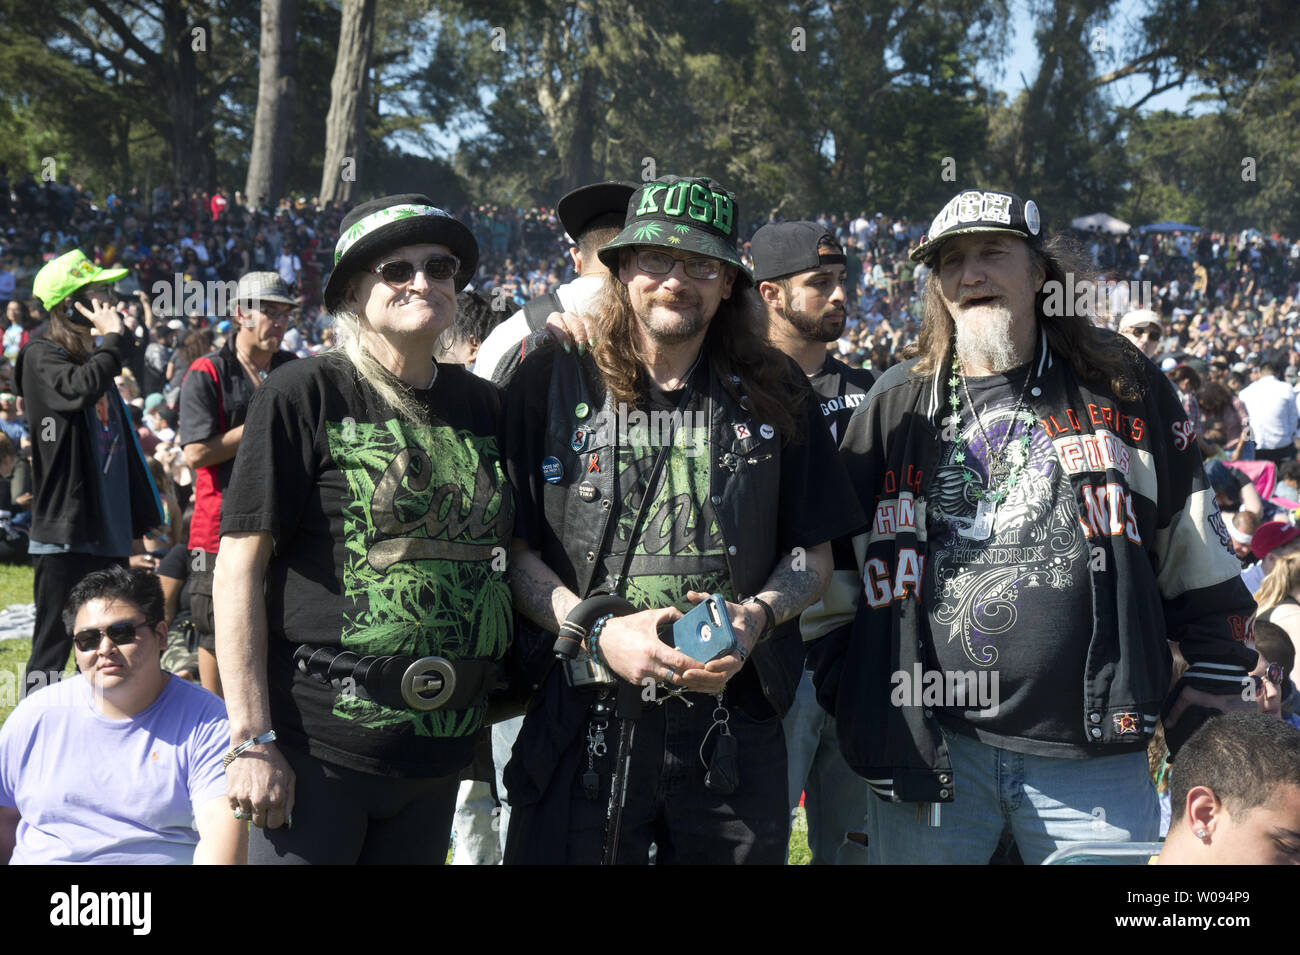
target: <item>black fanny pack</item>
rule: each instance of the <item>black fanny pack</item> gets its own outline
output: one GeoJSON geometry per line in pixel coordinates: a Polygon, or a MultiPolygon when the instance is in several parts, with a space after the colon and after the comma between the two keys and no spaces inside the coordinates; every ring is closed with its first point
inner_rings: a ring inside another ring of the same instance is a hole
{"type": "Polygon", "coordinates": [[[392,708],[418,711],[445,710],[460,710],[483,704],[489,692],[496,688],[499,665],[494,661],[474,660],[451,661],[439,656],[414,657],[409,655],[377,656],[363,655],[333,647],[302,645],[295,650],[294,661],[303,673],[324,683],[392,708]]]}

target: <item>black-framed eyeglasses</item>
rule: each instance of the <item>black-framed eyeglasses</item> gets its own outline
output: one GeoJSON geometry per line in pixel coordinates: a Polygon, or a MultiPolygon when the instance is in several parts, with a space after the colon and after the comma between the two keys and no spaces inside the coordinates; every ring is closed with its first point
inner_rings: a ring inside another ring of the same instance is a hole
{"type": "MultiPolygon", "coordinates": [[[[396,286],[402,286],[413,282],[417,266],[409,261],[401,260],[394,260],[365,271],[377,274],[385,283],[396,286]]],[[[426,260],[422,269],[430,281],[445,281],[451,279],[460,270],[460,261],[455,255],[435,255],[426,260]]]]}
{"type": "Polygon", "coordinates": [[[682,262],[685,274],[691,278],[703,280],[716,279],[721,273],[723,263],[719,260],[705,257],[696,257],[685,259],[679,259],[666,252],[653,249],[637,249],[636,254],[637,265],[642,271],[652,275],[662,275],[669,274],[678,262],[682,262]]]}
{"type": "Polygon", "coordinates": [[[89,628],[77,631],[73,636],[73,643],[77,650],[87,652],[95,649],[100,646],[104,635],[115,645],[125,645],[133,642],[137,639],[139,628],[146,626],[153,627],[158,621],[143,620],[136,623],[129,621],[114,622],[103,629],[89,628]]]}

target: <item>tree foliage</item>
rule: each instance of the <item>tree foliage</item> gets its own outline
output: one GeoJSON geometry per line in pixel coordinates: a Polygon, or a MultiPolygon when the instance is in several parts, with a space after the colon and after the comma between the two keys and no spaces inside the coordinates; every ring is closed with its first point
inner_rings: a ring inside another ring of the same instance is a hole
{"type": "MultiPolygon", "coordinates": [[[[388,0],[377,6],[370,64],[350,67],[358,99],[357,199],[390,191],[425,190],[446,204],[466,200],[550,205],[567,189],[601,178],[635,179],[668,173],[711,175],[737,192],[749,219],[869,209],[925,217],[962,186],[1003,186],[1034,197],[1055,222],[1104,208],[1137,223],[1165,217],[1296,231],[1300,25],[1289,0],[1137,0],[1029,0],[1039,61],[1013,96],[993,91],[986,77],[1004,61],[1010,0],[705,0],[683,5],[637,0],[388,0]],[[1187,116],[1149,111],[1152,97],[1190,82],[1203,92],[1187,116]]],[[[259,8],[249,0],[0,0],[0,159],[19,169],[38,169],[42,157],[56,157],[59,171],[101,188],[167,183],[199,189],[241,183],[247,174],[257,99],[259,8]],[[194,29],[205,30],[206,48],[195,49],[194,29]]],[[[327,172],[324,156],[343,0],[299,0],[296,111],[291,120],[285,188],[290,194],[314,195],[327,172]]]]}

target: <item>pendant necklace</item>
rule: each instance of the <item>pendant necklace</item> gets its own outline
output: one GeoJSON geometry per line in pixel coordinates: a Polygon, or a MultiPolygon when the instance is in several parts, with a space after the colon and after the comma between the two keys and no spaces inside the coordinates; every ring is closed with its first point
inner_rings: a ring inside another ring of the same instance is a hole
{"type": "Polygon", "coordinates": [[[961,534],[980,541],[989,539],[993,532],[997,508],[1017,485],[1029,461],[1031,436],[1037,418],[1023,403],[1030,375],[1027,373],[1005,434],[999,447],[995,449],[989,439],[972,399],[962,371],[960,361],[954,349],[951,376],[948,383],[951,389],[949,401],[951,410],[954,439],[953,461],[959,465],[967,488],[977,503],[975,518],[969,531],[961,534]],[[964,445],[961,433],[961,392],[964,392],[985,447],[988,476],[987,489],[977,486],[973,471],[965,465],[968,450],[964,445]],[[1024,423],[1025,429],[1013,444],[1011,440],[1017,422],[1024,423]]]}

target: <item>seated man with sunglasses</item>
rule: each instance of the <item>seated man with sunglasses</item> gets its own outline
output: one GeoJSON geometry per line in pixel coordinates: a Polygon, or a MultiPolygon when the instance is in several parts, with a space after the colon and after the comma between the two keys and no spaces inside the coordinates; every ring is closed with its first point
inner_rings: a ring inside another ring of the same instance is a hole
{"type": "Polygon", "coordinates": [[[223,758],[230,733],[223,704],[210,693],[161,669],[160,660],[167,639],[161,585],[154,575],[113,566],[89,575],[72,589],[63,619],[73,637],[78,674],[26,697],[0,729],[0,864],[86,863],[111,864],[231,864],[245,861],[247,840],[246,825],[233,818],[226,804],[223,758]]]}

